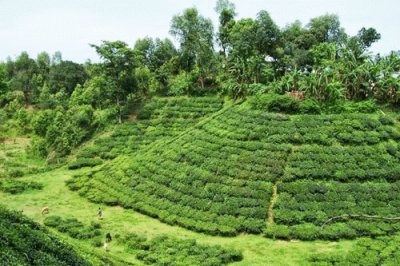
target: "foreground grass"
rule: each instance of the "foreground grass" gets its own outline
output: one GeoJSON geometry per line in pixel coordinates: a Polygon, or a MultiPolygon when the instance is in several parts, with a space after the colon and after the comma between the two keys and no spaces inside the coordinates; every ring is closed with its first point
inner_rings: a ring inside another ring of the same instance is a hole
{"type": "MultiPolygon", "coordinates": [[[[267,239],[260,235],[240,235],[234,238],[210,236],[194,232],[175,226],[170,226],[162,223],[157,220],[133,211],[117,207],[112,207],[94,204],[79,196],[77,192],[71,192],[63,183],[75,173],[65,169],[59,169],[54,171],[22,178],[26,180],[34,180],[43,184],[44,188],[39,191],[30,191],[17,195],[0,193],[0,197],[3,203],[9,208],[22,211],[26,215],[43,224],[43,217],[40,213],[41,208],[45,206],[49,207],[51,215],[58,215],[65,218],[74,217],[85,223],[92,221],[98,221],[102,224],[103,235],[109,232],[114,236],[118,234],[122,236],[129,232],[140,234],[150,237],[162,234],[166,234],[180,238],[190,238],[195,239],[200,243],[213,245],[218,244],[228,248],[233,248],[239,250],[243,253],[244,259],[231,265],[307,265],[307,258],[312,254],[330,252],[347,252],[354,243],[350,241],[331,242],[321,241],[310,242],[296,241],[279,241],[267,239]],[[97,210],[101,206],[103,210],[103,220],[97,220],[97,210]]],[[[96,256],[102,256],[106,257],[117,265],[131,263],[137,265],[143,264],[136,260],[134,254],[126,251],[122,244],[117,241],[111,242],[111,250],[107,253],[100,248],[91,247],[90,240],[76,240],[60,234],[73,245],[78,246],[82,250],[96,256]]]]}

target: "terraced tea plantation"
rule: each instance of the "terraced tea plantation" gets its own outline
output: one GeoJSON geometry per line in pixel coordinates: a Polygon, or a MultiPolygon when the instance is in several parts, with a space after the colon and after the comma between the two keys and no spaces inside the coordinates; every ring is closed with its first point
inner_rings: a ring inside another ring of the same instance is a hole
{"type": "MultiPolygon", "coordinates": [[[[165,120],[144,114],[148,121],[159,121],[157,128],[171,129],[167,135],[161,132],[159,136],[172,136],[167,139],[158,138],[156,133],[134,135],[136,128],[126,134],[133,140],[125,145],[135,147],[132,143],[148,143],[149,139],[158,140],[146,149],[133,149],[89,174],[81,175],[69,180],[68,186],[93,201],[132,208],[165,222],[208,234],[235,235],[241,232],[262,233],[271,238],[312,240],[317,239],[334,239],[389,235],[400,230],[400,193],[400,153],[398,143],[400,139],[399,123],[385,114],[284,115],[253,109],[245,103],[225,108],[209,117],[199,120],[200,115],[184,126],[182,120],[180,130],[172,130],[170,124],[179,117],[186,117],[186,111],[181,115],[178,110],[187,110],[179,107],[170,120],[165,120]]],[[[167,104],[164,110],[172,110],[167,104]]]]}
{"type": "Polygon", "coordinates": [[[74,169],[86,166],[94,166],[102,163],[102,160],[107,160],[112,159],[122,154],[128,154],[134,152],[140,148],[160,139],[165,139],[180,133],[185,129],[197,123],[201,118],[217,111],[222,108],[223,101],[215,97],[202,97],[196,98],[178,97],[172,98],[154,98],[144,106],[144,108],[136,118],[132,121],[116,126],[111,135],[95,140],[93,145],[88,146],[80,151],[77,156],[77,160],[69,164],[70,168],[74,169]]]}

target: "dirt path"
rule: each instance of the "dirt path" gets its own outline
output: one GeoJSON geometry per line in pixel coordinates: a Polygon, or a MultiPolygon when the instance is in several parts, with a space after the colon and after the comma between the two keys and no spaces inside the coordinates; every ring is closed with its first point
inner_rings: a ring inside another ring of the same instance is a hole
{"type": "Polygon", "coordinates": [[[275,204],[277,200],[278,194],[277,195],[278,191],[277,186],[279,182],[278,182],[273,185],[273,191],[271,199],[268,210],[268,220],[267,225],[272,225],[274,224],[274,220],[273,209],[275,204]]]}

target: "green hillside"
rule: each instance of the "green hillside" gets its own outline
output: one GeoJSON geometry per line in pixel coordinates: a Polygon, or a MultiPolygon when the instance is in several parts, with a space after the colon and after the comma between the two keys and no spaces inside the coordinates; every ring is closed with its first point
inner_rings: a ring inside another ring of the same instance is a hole
{"type": "Polygon", "coordinates": [[[85,166],[93,166],[101,163],[101,160],[109,160],[123,154],[129,154],[136,151],[141,147],[150,144],[159,139],[167,139],[181,132],[185,129],[197,123],[203,117],[217,111],[222,108],[223,101],[216,97],[200,97],[196,98],[180,97],[172,97],[168,98],[155,98],[150,100],[144,107],[138,116],[132,117],[131,121],[116,126],[110,135],[95,140],[93,144],[81,149],[77,155],[77,160],[70,163],[70,167],[75,169],[85,166]]]}
{"type": "Polygon", "coordinates": [[[399,153],[397,142],[400,138],[399,124],[388,115],[374,114],[287,115],[257,110],[244,103],[226,108],[205,119],[169,141],[161,139],[148,148],[120,157],[89,174],[78,176],[68,182],[70,187],[93,201],[132,208],[169,224],[176,224],[192,230],[210,234],[235,235],[241,232],[258,233],[265,231],[268,237],[288,239],[295,238],[308,240],[317,239],[331,239],[386,235],[399,231],[399,224],[394,220],[386,219],[397,215],[399,211],[398,177],[400,172],[399,153]],[[374,216],[366,219],[364,215],[374,216]]]}
{"type": "Polygon", "coordinates": [[[27,218],[19,213],[10,211],[1,206],[0,207],[0,265],[63,265],[68,266],[77,265],[75,266],[92,265],[79,256],[71,246],[65,243],[50,233],[43,227],[27,218]]]}
{"type": "MultiPolygon", "coordinates": [[[[20,18],[32,18],[32,12],[40,11],[47,25],[55,25],[58,33],[78,33],[63,57],[57,34],[28,34],[23,41],[7,36],[13,50],[0,49],[0,132],[0,266],[46,265],[154,265],[158,266],[361,265],[365,266],[400,265],[400,98],[400,50],[390,45],[390,31],[380,32],[371,25],[359,25],[348,32],[349,15],[353,12],[351,23],[369,16],[345,1],[337,11],[333,4],[320,6],[315,2],[284,5],[294,10],[304,8],[301,21],[294,17],[276,24],[274,17],[281,6],[275,1],[264,1],[252,6],[230,0],[214,0],[179,10],[168,1],[158,1],[156,5],[140,4],[132,1],[116,4],[109,2],[67,7],[74,15],[65,17],[66,24],[52,11],[65,10],[65,6],[47,8],[36,3],[22,9],[13,3],[5,27],[10,33],[32,28],[20,18]],[[79,34],[74,27],[78,24],[89,27],[90,34],[79,34]],[[134,38],[148,26],[146,37],[134,38]],[[321,7],[324,14],[312,18],[321,7]],[[343,24],[338,15],[347,16],[343,24]],[[166,29],[166,16],[171,18],[166,29]],[[252,17],[245,16],[251,8],[252,17]]],[[[376,2],[377,10],[394,9],[389,5],[376,2]]]]}

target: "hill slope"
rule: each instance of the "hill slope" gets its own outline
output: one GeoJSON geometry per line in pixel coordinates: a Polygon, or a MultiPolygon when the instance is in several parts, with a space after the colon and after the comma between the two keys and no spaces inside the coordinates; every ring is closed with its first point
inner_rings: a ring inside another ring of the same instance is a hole
{"type": "Polygon", "coordinates": [[[217,111],[222,108],[223,102],[221,99],[214,97],[200,97],[196,98],[182,97],[173,97],[169,98],[152,98],[144,107],[140,114],[132,117],[132,121],[116,126],[112,133],[108,136],[101,138],[95,140],[93,144],[81,149],[77,155],[77,160],[82,161],[96,157],[106,160],[112,159],[122,154],[130,154],[147,145],[159,139],[165,139],[180,133],[187,128],[199,122],[201,118],[217,111]]]}
{"type": "Polygon", "coordinates": [[[375,114],[295,115],[275,114],[249,108],[246,104],[223,109],[169,141],[159,141],[149,149],[119,157],[97,171],[71,180],[69,186],[94,201],[120,205],[140,211],[170,224],[177,224],[190,229],[211,234],[233,235],[242,232],[259,233],[267,228],[267,236],[281,238],[326,239],[349,238],[365,235],[381,235],[393,233],[399,229],[399,224],[380,218],[396,216],[400,211],[400,194],[396,192],[400,170],[398,141],[400,137],[398,123],[386,116],[375,114]],[[331,217],[345,215],[376,215],[379,219],[355,220],[343,217],[325,224],[331,217]],[[274,185],[278,193],[271,199],[274,185]]]}

